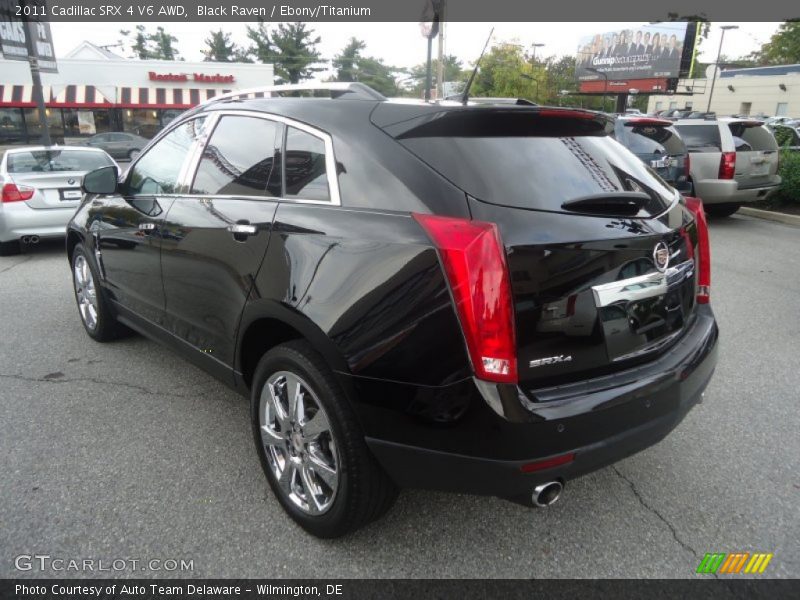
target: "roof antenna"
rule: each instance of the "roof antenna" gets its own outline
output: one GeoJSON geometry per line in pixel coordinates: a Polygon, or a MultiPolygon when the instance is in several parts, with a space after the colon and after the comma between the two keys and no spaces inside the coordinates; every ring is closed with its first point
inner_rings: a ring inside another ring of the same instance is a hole
{"type": "Polygon", "coordinates": [[[463,105],[467,105],[468,100],[469,96],[469,91],[476,75],[481,60],[487,48],[492,36],[494,30],[493,26],[488,36],[486,42],[467,83],[463,92],[462,96],[461,101],[463,105]]]}

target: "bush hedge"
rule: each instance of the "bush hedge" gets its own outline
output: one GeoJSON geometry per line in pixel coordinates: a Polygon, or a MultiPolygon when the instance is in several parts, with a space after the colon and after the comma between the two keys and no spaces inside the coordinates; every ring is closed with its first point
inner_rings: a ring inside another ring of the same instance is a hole
{"type": "Polygon", "coordinates": [[[782,179],[780,187],[773,198],[782,202],[800,205],[800,152],[794,151],[782,150],[780,156],[780,162],[779,173],[782,179]]]}

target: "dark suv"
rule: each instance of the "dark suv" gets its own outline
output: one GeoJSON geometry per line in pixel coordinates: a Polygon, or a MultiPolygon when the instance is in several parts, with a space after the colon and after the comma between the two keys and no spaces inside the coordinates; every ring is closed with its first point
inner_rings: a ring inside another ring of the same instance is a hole
{"type": "MultiPolygon", "coordinates": [[[[271,488],[290,516],[316,536],[336,537],[379,517],[391,504],[398,488],[406,486],[499,496],[541,507],[556,501],[566,480],[604,466],[656,443],[675,427],[701,396],[715,368],[717,328],[708,300],[710,271],[707,230],[700,203],[677,193],[607,135],[605,116],[593,112],[554,108],[389,101],[361,84],[330,84],[331,98],[221,96],[183,115],[151,142],[121,179],[112,167],[85,176],[85,200],[69,225],[67,246],[80,315],[90,337],[110,341],[124,325],[170,346],[250,399],[255,445],[271,488]]],[[[260,95],[283,93],[273,87],[260,95]]]]}

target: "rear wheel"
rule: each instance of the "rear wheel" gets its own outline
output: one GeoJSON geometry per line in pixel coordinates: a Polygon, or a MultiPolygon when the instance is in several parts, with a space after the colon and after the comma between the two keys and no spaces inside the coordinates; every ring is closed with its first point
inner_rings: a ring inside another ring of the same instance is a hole
{"type": "Polygon", "coordinates": [[[119,336],[121,327],[117,322],[105,297],[102,288],[98,286],[99,279],[96,267],[82,244],[78,244],[73,250],[72,263],[73,286],[80,316],[85,329],[89,336],[100,342],[111,341],[119,336]]]}
{"type": "Polygon", "coordinates": [[[13,240],[5,242],[0,242],[0,256],[9,256],[19,254],[21,251],[20,241],[16,240],[13,240]]]}
{"type": "Polygon", "coordinates": [[[742,205],[739,203],[723,203],[719,204],[704,204],[704,208],[707,215],[717,218],[722,218],[730,216],[737,212],[742,205]]]}
{"type": "Polygon", "coordinates": [[[133,160],[140,154],[140,150],[136,149],[131,149],[128,153],[128,159],[133,160]]]}
{"type": "Polygon", "coordinates": [[[370,453],[351,409],[331,370],[307,342],[293,341],[274,348],[263,356],[255,372],[251,396],[251,407],[254,437],[259,457],[270,486],[286,512],[304,529],[320,538],[335,538],[346,534],[381,516],[392,505],[398,491],[370,453]]]}

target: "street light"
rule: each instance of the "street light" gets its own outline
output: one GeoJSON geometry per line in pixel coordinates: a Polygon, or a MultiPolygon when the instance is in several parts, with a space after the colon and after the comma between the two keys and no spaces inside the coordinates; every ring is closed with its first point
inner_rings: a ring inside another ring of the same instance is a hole
{"type": "Polygon", "coordinates": [[[738,26],[732,25],[727,25],[725,26],[721,26],[722,33],[718,50],[718,53],[715,65],[714,76],[712,79],[711,89],[710,89],[707,108],[707,113],[710,113],[711,103],[713,95],[717,74],[719,67],[719,63],[721,55],[721,51],[724,39],[725,33],[728,30],[734,29],[738,29],[738,26]]]}
{"type": "Polygon", "coordinates": [[[534,43],[531,45],[533,49],[532,58],[532,63],[535,64],[536,60],[536,48],[544,47],[546,45],[543,43],[534,43]]]}
{"type": "Polygon", "coordinates": [[[586,67],[585,70],[591,72],[598,74],[604,77],[603,107],[604,113],[606,109],[606,100],[608,84],[608,75],[605,73],[600,71],[596,68],[592,67],[586,67]]]}

